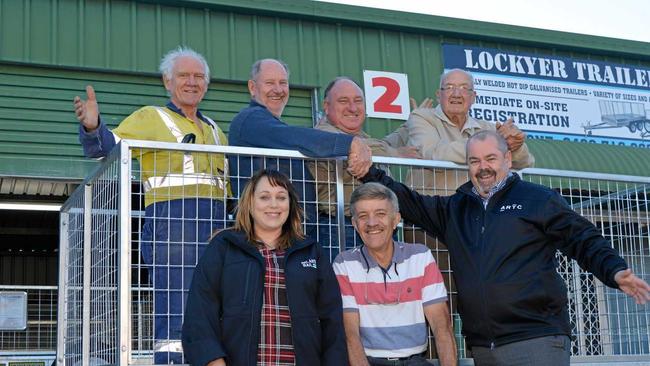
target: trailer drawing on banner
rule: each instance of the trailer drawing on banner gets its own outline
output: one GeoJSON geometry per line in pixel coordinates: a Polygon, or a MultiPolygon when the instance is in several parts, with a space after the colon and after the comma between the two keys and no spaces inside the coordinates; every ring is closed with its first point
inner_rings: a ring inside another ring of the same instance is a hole
{"type": "Polygon", "coordinates": [[[639,132],[642,139],[650,136],[650,119],[647,118],[644,104],[640,103],[615,101],[600,100],[599,105],[601,116],[601,123],[591,125],[589,121],[583,127],[586,135],[592,135],[592,131],[598,129],[620,128],[625,127],[633,134],[639,132]]]}

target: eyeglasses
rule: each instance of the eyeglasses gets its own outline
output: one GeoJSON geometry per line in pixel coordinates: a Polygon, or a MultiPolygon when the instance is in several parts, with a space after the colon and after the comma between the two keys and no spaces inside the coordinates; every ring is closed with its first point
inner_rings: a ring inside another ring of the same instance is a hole
{"type": "Polygon", "coordinates": [[[469,94],[475,90],[468,85],[458,85],[448,84],[441,87],[440,90],[450,93],[450,94],[457,90],[462,94],[469,94]]]}
{"type": "MultiPolygon", "coordinates": [[[[371,282],[369,275],[372,269],[366,272],[365,291],[365,302],[369,305],[396,305],[400,303],[402,288],[402,282],[397,271],[393,271],[389,270],[383,273],[384,279],[383,283],[377,282],[371,282]],[[397,280],[395,281],[385,281],[388,278],[397,280]]],[[[381,268],[374,268],[374,270],[384,271],[381,268]]]]}

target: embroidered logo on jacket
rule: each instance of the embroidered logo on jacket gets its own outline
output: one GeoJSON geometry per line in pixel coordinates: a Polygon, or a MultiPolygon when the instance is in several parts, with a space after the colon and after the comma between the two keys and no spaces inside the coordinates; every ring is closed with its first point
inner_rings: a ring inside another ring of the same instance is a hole
{"type": "Polygon", "coordinates": [[[503,212],[509,210],[522,210],[523,208],[524,207],[520,204],[508,204],[510,205],[505,205],[501,206],[500,211],[501,212],[503,212]]]}
{"type": "Polygon", "coordinates": [[[302,261],[301,263],[304,268],[308,268],[310,267],[316,269],[317,267],[317,263],[316,259],[309,259],[305,261],[302,261]]]}

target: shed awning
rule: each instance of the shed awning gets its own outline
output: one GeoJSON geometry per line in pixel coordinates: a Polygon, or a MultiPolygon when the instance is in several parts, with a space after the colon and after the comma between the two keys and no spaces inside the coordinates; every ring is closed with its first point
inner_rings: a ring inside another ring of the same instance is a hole
{"type": "Polygon", "coordinates": [[[531,152],[535,157],[535,168],[540,168],[615,174],[638,176],[650,176],[650,149],[646,148],[620,146],[600,144],[534,139],[529,139],[527,143],[531,152]]]}

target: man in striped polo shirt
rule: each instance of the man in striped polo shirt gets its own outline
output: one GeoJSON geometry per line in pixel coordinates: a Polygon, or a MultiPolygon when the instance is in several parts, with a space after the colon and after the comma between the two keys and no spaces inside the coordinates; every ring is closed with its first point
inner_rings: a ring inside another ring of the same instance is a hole
{"type": "Polygon", "coordinates": [[[430,365],[424,356],[427,344],[427,320],[434,334],[436,347],[442,366],[457,365],[456,349],[447,302],[447,293],[440,272],[430,251],[422,244],[406,244],[394,241],[392,235],[400,220],[398,202],[394,193],[381,184],[367,183],[357,188],[351,195],[350,204],[353,225],[362,239],[363,246],[340,253],[333,264],[342,293],[344,322],[350,362],[351,366],[364,365],[430,365]]]}

